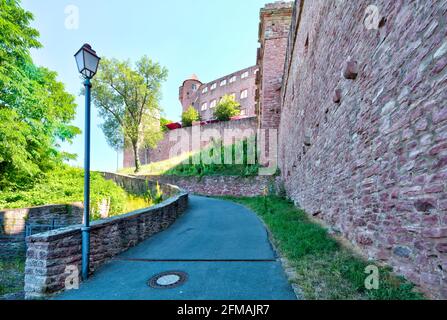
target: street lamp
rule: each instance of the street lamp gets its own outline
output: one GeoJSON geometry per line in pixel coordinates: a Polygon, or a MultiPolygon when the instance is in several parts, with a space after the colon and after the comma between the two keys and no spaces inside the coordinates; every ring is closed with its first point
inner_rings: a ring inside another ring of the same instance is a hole
{"type": "Polygon", "coordinates": [[[83,280],[87,280],[89,271],[90,243],[90,219],[89,215],[90,211],[90,124],[91,114],[90,109],[91,95],[91,80],[97,71],[100,59],[90,45],[84,44],[82,48],[75,54],[75,57],[78,69],[85,79],[84,83],[85,89],[85,144],[84,167],[84,226],[82,229],[82,276],[83,280]]]}

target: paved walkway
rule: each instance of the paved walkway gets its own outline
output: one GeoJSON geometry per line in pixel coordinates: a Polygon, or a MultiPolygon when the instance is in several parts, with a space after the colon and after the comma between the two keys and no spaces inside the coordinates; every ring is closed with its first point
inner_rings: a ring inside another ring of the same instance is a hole
{"type": "Polygon", "coordinates": [[[269,242],[266,230],[255,214],[246,208],[230,202],[195,196],[190,196],[189,208],[169,229],[152,237],[119,256],[96,272],[88,281],[82,284],[79,290],[68,291],[59,295],[56,299],[98,299],[103,300],[116,299],[161,300],[194,299],[215,300],[221,299],[274,300],[279,299],[288,300],[295,299],[295,295],[269,242]],[[166,271],[185,271],[188,275],[188,281],[181,286],[171,289],[153,289],[147,285],[148,279],[157,274],[166,271]]]}

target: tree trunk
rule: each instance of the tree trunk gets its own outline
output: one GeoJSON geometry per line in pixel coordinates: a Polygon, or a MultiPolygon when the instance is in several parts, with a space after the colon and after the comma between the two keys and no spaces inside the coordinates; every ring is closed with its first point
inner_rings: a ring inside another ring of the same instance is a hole
{"type": "Polygon", "coordinates": [[[134,153],[135,169],[135,173],[138,173],[140,170],[140,165],[139,152],[139,148],[138,143],[132,143],[134,153]]]}

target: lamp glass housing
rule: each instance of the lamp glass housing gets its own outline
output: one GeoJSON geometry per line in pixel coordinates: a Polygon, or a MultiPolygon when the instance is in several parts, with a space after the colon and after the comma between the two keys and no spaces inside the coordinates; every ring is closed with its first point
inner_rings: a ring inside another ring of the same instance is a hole
{"type": "Polygon", "coordinates": [[[75,54],[76,63],[77,63],[78,70],[85,78],[90,79],[96,74],[99,65],[100,57],[97,56],[95,51],[88,44],[84,44],[82,48],[75,54]]]}

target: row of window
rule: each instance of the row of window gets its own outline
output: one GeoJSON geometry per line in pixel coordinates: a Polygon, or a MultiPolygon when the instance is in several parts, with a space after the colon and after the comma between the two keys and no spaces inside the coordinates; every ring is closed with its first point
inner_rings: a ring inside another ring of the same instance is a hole
{"type": "MultiPolygon", "coordinates": [[[[242,90],[240,94],[240,99],[242,100],[248,98],[248,90],[246,89],[244,90],[242,90]]],[[[206,102],[201,105],[201,111],[206,111],[208,108],[208,103],[206,102]]],[[[211,101],[209,107],[212,108],[216,107],[217,103],[217,101],[216,99],[211,101]]],[[[235,95],[234,93],[229,96],[233,98],[234,99],[236,99],[236,93],[235,95]]],[[[220,101],[222,98],[221,96],[220,101]]]]}
{"type": "MultiPolygon", "coordinates": [[[[237,77],[236,76],[232,76],[228,81],[229,84],[234,83],[237,79],[237,77]]],[[[249,76],[249,72],[247,71],[241,74],[241,79],[244,79],[248,77],[249,76]]],[[[221,81],[220,84],[221,87],[227,85],[227,79],[225,79],[221,81]]],[[[215,90],[217,87],[217,83],[213,83],[210,88],[210,90],[215,90]]],[[[208,87],[204,87],[206,88],[203,88],[202,93],[204,94],[208,92],[208,87]]],[[[254,74],[255,74],[259,71],[255,69],[254,74]]]]}
{"type": "MultiPolygon", "coordinates": [[[[202,104],[201,112],[202,111],[206,111],[207,109],[207,103],[206,103],[202,104]]],[[[210,105],[210,108],[214,108],[216,105],[216,100],[213,100],[210,105]]],[[[241,117],[246,115],[246,111],[247,110],[243,109],[240,112],[241,117]]]]}

